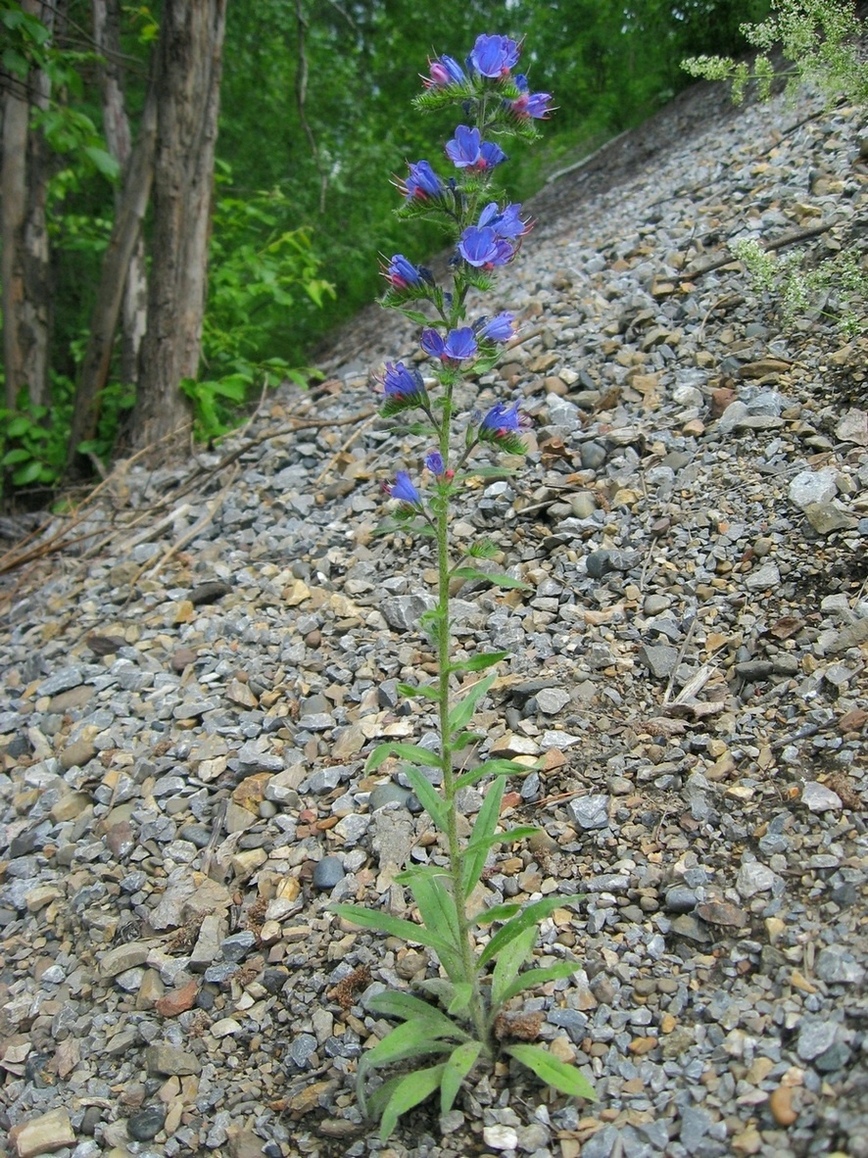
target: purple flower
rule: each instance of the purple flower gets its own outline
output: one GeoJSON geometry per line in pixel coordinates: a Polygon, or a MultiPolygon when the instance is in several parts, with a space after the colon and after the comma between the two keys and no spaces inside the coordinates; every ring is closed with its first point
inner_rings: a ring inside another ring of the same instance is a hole
{"type": "Polygon", "coordinates": [[[495,342],[506,342],[512,337],[514,326],[514,316],[509,312],[505,311],[488,320],[479,323],[477,331],[478,337],[484,339],[495,342]]]}
{"type": "Polygon", "coordinates": [[[382,379],[383,389],[385,397],[400,401],[410,400],[417,396],[420,401],[425,396],[425,388],[421,375],[418,370],[406,368],[403,362],[393,364],[388,361],[385,365],[385,372],[382,379]]]}
{"type": "Polygon", "coordinates": [[[456,167],[473,171],[484,171],[492,168],[506,160],[506,155],[497,144],[482,141],[479,130],[460,124],[455,131],[455,136],[446,145],[446,154],[456,167]]]}
{"type": "Polygon", "coordinates": [[[421,342],[422,347],[430,356],[438,358],[445,363],[455,365],[474,356],[477,351],[477,343],[471,328],[467,327],[449,331],[444,339],[438,331],[429,328],[422,331],[421,342]]]}
{"type": "Polygon", "coordinates": [[[421,505],[420,495],[412,483],[407,472],[398,470],[395,477],[395,482],[385,488],[392,497],[408,504],[415,505],[421,505]]]}
{"type": "Polygon", "coordinates": [[[426,88],[443,87],[455,84],[464,84],[467,80],[467,76],[459,64],[450,56],[444,55],[434,60],[429,60],[429,78],[422,78],[426,88]]]}
{"type": "Polygon", "coordinates": [[[402,254],[395,254],[384,271],[384,275],[393,288],[400,290],[419,285],[426,279],[423,271],[414,265],[402,254]]]}
{"type": "Polygon", "coordinates": [[[427,161],[421,160],[416,163],[408,163],[408,175],[405,181],[398,183],[398,188],[408,201],[419,200],[427,200],[434,197],[438,197],[443,193],[444,187],[442,182],[427,161]]]}
{"type": "Polygon", "coordinates": [[[468,64],[483,76],[497,79],[507,76],[518,61],[520,49],[517,43],[505,36],[483,34],[478,37],[470,54],[468,64]]]}
{"type": "Polygon", "coordinates": [[[491,437],[497,437],[520,431],[522,427],[522,419],[518,409],[518,403],[508,404],[504,402],[497,402],[484,417],[480,425],[480,434],[486,433],[491,437]]]}
{"type": "Polygon", "coordinates": [[[480,215],[479,226],[492,228],[498,238],[517,239],[528,233],[532,227],[531,219],[524,219],[520,216],[521,205],[517,203],[511,203],[501,210],[497,202],[492,202],[485,207],[480,215]]]}
{"type": "Polygon", "coordinates": [[[504,102],[507,106],[518,119],[547,119],[551,111],[550,103],[553,97],[548,93],[530,93],[527,78],[520,74],[513,79],[521,94],[517,100],[504,102]]]}
{"type": "Polygon", "coordinates": [[[508,240],[498,237],[494,229],[488,226],[482,228],[471,226],[462,232],[458,245],[458,253],[468,264],[476,268],[489,269],[506,264],[514,257],[516,249],[508,240]]]}
{"type": "Polygon", "coordinates": [[[425,465],[430,472],[439,478],[445,473],[445,465],[441,454],[437,451],[432,451],[427,454],[425,458],[425,465]]]}

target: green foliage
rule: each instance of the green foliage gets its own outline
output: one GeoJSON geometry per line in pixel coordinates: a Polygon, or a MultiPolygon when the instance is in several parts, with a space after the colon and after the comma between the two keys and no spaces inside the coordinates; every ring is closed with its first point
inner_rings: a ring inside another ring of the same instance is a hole
{"type": "Polygon", "coordinates": [[[36,405],[22,392],[15,409],[0,407],[0,497],[4,497],[9,489],[22,490],[47,489],[55,485],[62,475],[66,459],[67,434],[72,410],[73,383],[56,377],[53,383],[54,402],[52,407],[36,405]]]}
{"type": "Polygon", "coordinates": [[[824,318],[849,337],[868,332],[868,269],[855,251],[843,251],[823,260],[811,268],[807,268],[803,255],[799,253],[778,256],[765,250],[758,241],[744,239],[732,245],[733,254],[744,266],[758,291],[769,296],[782,324],[789,329],[794,327],[800,319],[812,314],[824,318]]]}
{"type": "Polygon", "coordinates": [[[812,84],[833,101],[842,95],[849,100],[863,104],[868,98],[868,63],[862,57],[859,44],[863,29],[852,2],[848,0],[772,0],[773,14],[763,22],[742,24],[741,31],[748,43],[760,51],[752,65],[727,57],[703,55],[684,59],[681,66],[692,75],[715,81],[727,80],[732,83],[733,100],[740,104],[750,83],[755,83],[761,99],[768,99],[775,76],[786,76],[790,90],[802,83],[812,84]],[[780,74],[768,54],[778,46],[789,66],[780,74]]]}

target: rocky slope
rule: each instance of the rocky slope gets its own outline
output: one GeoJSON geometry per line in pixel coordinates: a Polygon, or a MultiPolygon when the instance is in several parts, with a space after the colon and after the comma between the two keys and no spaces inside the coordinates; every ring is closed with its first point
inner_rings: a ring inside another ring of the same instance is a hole
{"type": "Polygon", "coordinates": [[[386,359],[413,356],[415,336],[398,318],[367,310],[322,353],[323,384],[269,395],[245,429],[221,447],[157,469],[129,460],[69,518],[53,520],[3,555],[0,734],[0,1126],[10,1155],[410,1155],[531,1154],[534,1158],[868,1154],[866,727],[868,448],[864,337],[846,337],[834,322],[843,300],[838,284],[784,328],[771,300],[728,261],[727,240],[753,236],[789,252],[798,233],[813,262],[843,249],[863,257],[868,184],[857,111],[804,97],[732,111],[720,90],[698,86],[648,124],[549,185],[531,206],[539,224],[499,286],[496,307],[516,310],[522,331],[499,370],[466,387],[467,408],[519,396],[533,421],[527,461],[514,478],[478,483],[454,530],[458,539],[487,535],[528,592],[467,586],[456,596],[456,644],[465,655],[495,645],[511,655],[479,716],[482,750],[542,761],[509,795],[506,818],[537,823],[540,836],[491,858],[485,886],[491,900],[584,892],[542,925],[538,959],[575,961],[575,975],[530,997],[542,1041],[582,1066],[599,1094],[596,1104],[572,1104],[499,1065],[441,1120],[432,1106],[409,1116],[386,1147],[358,1113],[351,1084],[359,1055],[384,1029],[364,1003],[375,987],[408,985],[434,968],[422,951],[345,926],[326,907],[337,898],[404,906],[394,875],[404,860],[436,861],[439,850],[395,767],[366,776],[364,755],[385,736],[425,740],[434,721],[400,701],[395,683],[427,679],[432,655],[416,624],[432,585],[431,552],[399,531],[376,535],[387,508],[378,486],[402,464],[415,471],[425,446],[377,418],[371,375],[386,359]]]}

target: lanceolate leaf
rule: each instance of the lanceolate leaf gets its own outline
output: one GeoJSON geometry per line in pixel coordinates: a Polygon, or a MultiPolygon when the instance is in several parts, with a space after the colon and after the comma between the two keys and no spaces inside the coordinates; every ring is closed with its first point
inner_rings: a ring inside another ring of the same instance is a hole
{"type": "Polygon", "coordinates": [[[508,575],[494,572],[487,572],[478,568],[468,567],[459,567],[452,573],[457,577],[473,580],[483,580],[505,589],[521,588],[528,589],[529,585],[508,575]]]}
{"type": "Polygon", "coordinates": [[[451,1036],[460,1041],[469,1039],[466,1031],[437,1007],[409,993],[396,991],[379,993],[368,1000],[367,1005],[373,1011],[402,1019],[407,1022],[425,1022],[433,1027],[435,1036],[444,1037],[451,1036]]]}
{"type": "Polygon", "coordinates": [[[592,1086],[577,1068],[558,1059],[542,1047],[529,1044],[516,1044],[506,1047],[505,1052],[530,1069],[545,1083],[570,1096],[580,1097],[593,1101],[597,1100],[592,1086]]]}
{"type": "Polygon", "coordinates": [[[473,769],[457,778],[454,785],[456,791],[460,791],[462,788],[471,786],[487,776],[524,776],[534,769],[509,759],[494,758],[484,762],[473,769]]]}
{"type": "Polygon", "coordinates": [[[500,999],[503,1005],[524,990],[542,985],[549,981],[573,976],[580,967],[577,963],[563,962],[558,962],[552,965],[528,970],[518,975],[513,982],[504,989],[500,999]]]}
{"type": "Polygon", "coordinates": [[[495,1010],[504,1003],[506,992],[518,974],[522,966],[529,957],[538,936],[537,926],[531,926],[519,935],[498,954],[492,978],[491,997],[492,1006],[495,1010]]]}
{"type": "Polygon", "coordinates": [[[409,698],[421,696],[437,701],[440,699],[440,691],[437,685],[432,684],[426,685],[413,685],[405,683],[397,683],[397,690],[403,695],[409,698]]]}
{"type": "Polygon", "coordinates": [[[442,760],[438,754],[423,746],[394,741],[388,741],[377,746],[368,758],[366,765],[366,771],[374,771],[378,768],[390,757],[399,757],[415,765],[440,768],[442,760]]]}
{"type": "Polygon", "coordinates": [[[482,951],[479,958],[480,967],[490,960],[496,958],[506,945],[531,926],[535,925],[549,915],[555,909],[580,900],[579,896],[569,896],[553,895],[528,905],[499,929],[482,951]]]}
{"type": "MultiPolygon", "coordinates": [[[[442,1063],[436,1066],[416,1071],[387,1084],[387,1098],[382,1110],[380,1128],[380,1139],[384,1142],[388,1139],[395,1127],[399,1116],[422,1102],[440,1086],[445,1066],[442,1063]]],[[[377,1090],[376,1100],[372,1097],[370,1104],[372,1108],[381,1103],[382,1090],[377,1090]]]]}
{"type": "Polygon", "coordinates": [[[447,1113],[452,1107],[462,1084],[478,1058],[482,1047],[479,1041],[469,1041],[455,1048],[446,1062],[441,1080],[441,1113],[447,1113]]]}
{"type": "Polygon", "coordinates": [[[448,723],[450,734],[461,731],[469,722],[473,715],[477,705],[491,687],[496,677],[493,675],[489,675],[475,684],[465,696],[458,700],[450,711],[448,723]]]}
{"type": "Polygon", "coordinates": [[[479,879],[490,846],[489,842],[498,824],[500,813],[500,808],[505,786],[504,778],[497,778],[488,791],[475,821],[470,846],[464,850],[461,879],[462,899],[466,899],[472,891],[479,879]]]}
{"type": "Polygon", "coordinates": [[[471,672],[480,671],[495,665],[508,657],[509,653],[505,651],[478,654],[469,659],[450,663],[449,671],[462,671],[471,672]]]}
{"type": "Polygon", "coordinates": [[[446,826],[447,805],[441,796],[421,772],[415,768],[407,768],[405,772],[406,777],[419,801],[441,831],[445,830],[446,826]]]}
{"type": "Polygon", "coordinates": [[[423,927],[411,921],[396,917],[378,910],[372,910],[356,905],[340,903],[331,906],[332,910],[342,917],[362,927],[377,929],[390,935],[399,937],[404,940],[429,946],[437,951],[438,955],[447,954],[455,950],[445,940],[423,927]]]}

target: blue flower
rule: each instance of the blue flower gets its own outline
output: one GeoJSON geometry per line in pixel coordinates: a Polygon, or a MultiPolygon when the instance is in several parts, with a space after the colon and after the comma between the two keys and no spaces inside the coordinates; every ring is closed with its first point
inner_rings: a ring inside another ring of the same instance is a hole
{"type": "Polygon", "coordinates": [[[426,394],[423,380],[418,370],[408,368],[400,361],[395,364],[389,362],[385,363],[385,372],[382,379],[383,389],[385,397],[397,401],[408,401],[412,399],[422,400],[426,394]]]}
{"type": "Polygon", "coordinates": [[[470,54],[468,64],[483,76],[497,79],[507,76],[512,68],[517,64],[520,52],[518,44],[505,36],[483,34],[478,37],[470,54]]]}
{"type": "Polygon", "coordinates": [[[496,202],[491,202],[482,210],[479,220],[479,226],[492,228],[497,237],[511,240],[520,238],[529,232],[532,227],[531,220],[520,217],[521,205],[517,203],[511,203],[501,209],[496,202]]]}
{"type": "Polygon", "coordinates": [[[482,141],[478,128],[460,125],[456,128],[454,137],[446,144],[445,151],[450,160],[459,168],[482,172],[492,168],[506,160],[506,155],[497,144],[482,141]]]}
{"type": "Polygon", "coordinates": [[[476,268],[491,269],[508,263],[515,255],[516,249],[508,240],[498,237],[494,228],[470,226],[462,232],[458,245],[458,253],[468,264],[476,268]]]}
{"type": "Polygon", "coordinates": [[[424,461],[427,469],[438,478],[445,474],[445,465],[441,454],[437,451],[432,451],[427,454],[424,461]]]}
{"type": "Polygon", "coordinates": [[[421,505],[420,495],[412,483],[407,472],[398,470],[395,477],[395,482],[386,488],[387,492],[394,498],[411,505],[421,505]]]}
{"type": "Polygon", "coordinates": [[[499,437],[520,431],[522,427],[522,418],[518,409],[518,403],[508,404],[504,402],[497,402],[484,417],[480,425],[480,436],[487,434],[491,437],[499,437]]]}
{"type": "Polygon", "coordinates": [[[429,62],[429,78],[423,78],[424,85],[429,88],[436,87],[446,87],[450,85],[466,83],[467,77],[460,65],[450,56],[445,54],[429,62]]]}
{"type": "Polygon", "coordinates": [[[415,163],[408,163],[408,177],[402,182],[398,182],[398,187],[408,201],[419,200],[426,200],[440,196],[444,190],[443,183],[426,160],[421,160],[415,163]]]}
{"type": "Polygon", "coordinates": [[[444,339],[438,331],[429,328],[422,331],[421,342],[422,347],[430,356],[438,358],[445,363],[454,365],[473,357],[477,351],[477,344],[473,331],[470,327],[449,331],[444,339]]]}
{"type": "Polygon", "coordinates": [[[521,94],[516,100],[504,102],[510,110],[519,120],[536,119],[547,119],[551,111],[551,94],[542,92],[538,93],[530,93],[527,78],[519,73],[514,79],[515,83],[521,94]]]}
{"type": "Polygon", "coordinates": [[[505,311],[486,321],[483,319],[474,327],[479,338],[495,342],[506,342],[512,337],[514,330],[514,317],[512,313],[505,311]]]}
{"type": "Polygon", "coordinates": [[[430,280],[430,275],[426,277],[427,271],[414,265],[402,254],[395,254],[384,271],[384,275],[394,288],[400,290],[420,285],[423,281],[430,280]]]}

